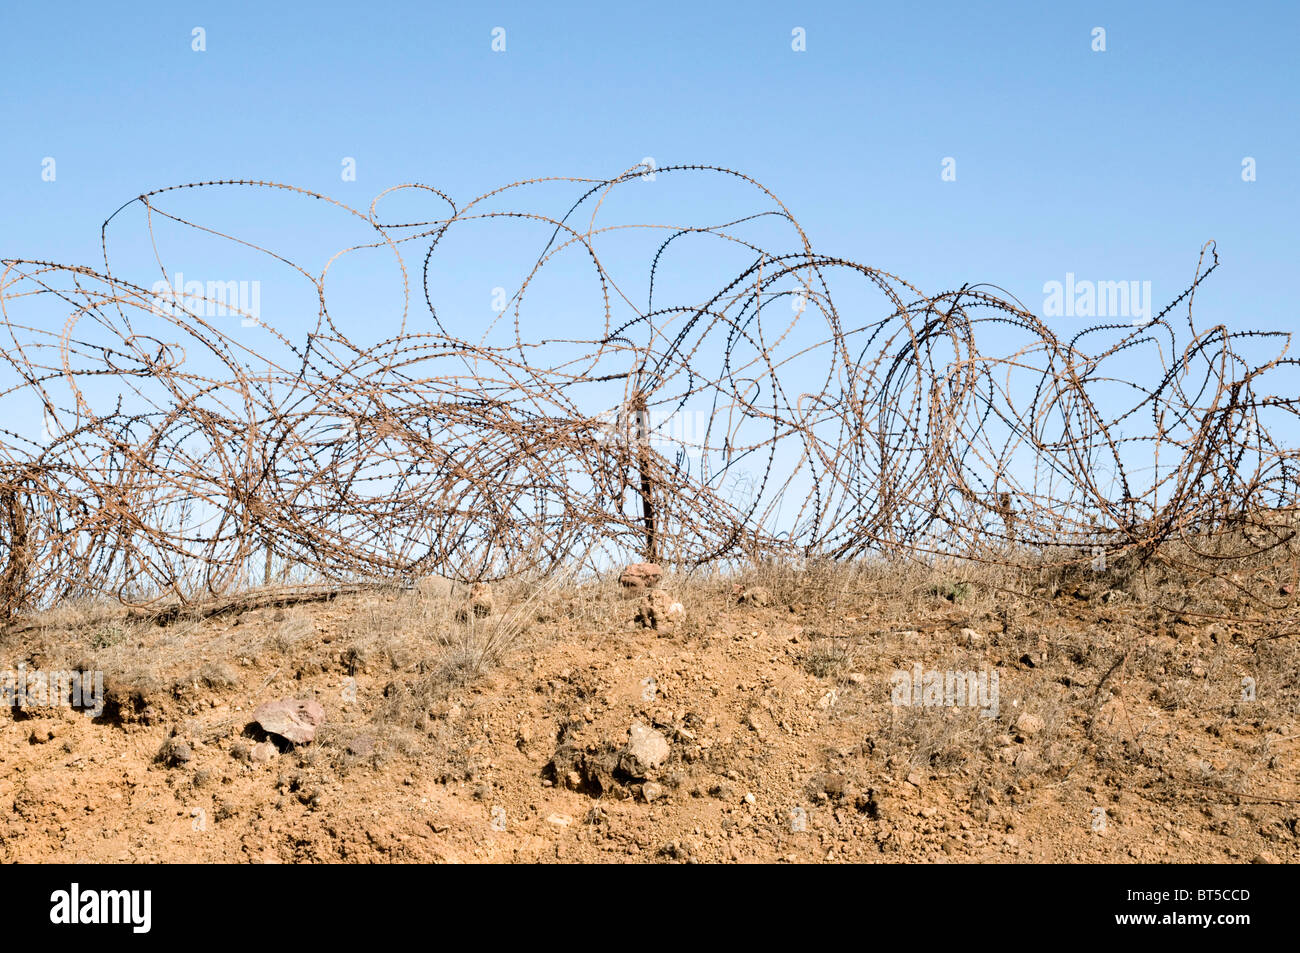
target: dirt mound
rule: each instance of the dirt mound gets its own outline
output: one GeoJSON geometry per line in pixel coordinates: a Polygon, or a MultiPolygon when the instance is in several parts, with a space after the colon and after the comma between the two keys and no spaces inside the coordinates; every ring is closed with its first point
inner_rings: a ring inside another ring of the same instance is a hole
{"type": "Polygon", "coordinates": [[[664,578],[686,613],[674,627],[643,628],[616,578],[562,590],[518,584],[498,588],[490,614],[465,613],[467,591],[355,593],[324,603],[154,624],[99,609],[64,610],[0,643],[0,666],[27,675],[76,668],[104,672],[104,708],[29,703],[0,712],[0,855],[7,861],[798,861],[1298,861],[1300,654],[1295,636],[1267,619],[1248,625],[1156,610],[1153,593],[1051,591],[1018,598],[989,580],[890,571],[789,572],[701,583],[664,578]],[[258,707],[279,698],[321,706],[314,739],[298,745],[257,725],[258,707]]]}

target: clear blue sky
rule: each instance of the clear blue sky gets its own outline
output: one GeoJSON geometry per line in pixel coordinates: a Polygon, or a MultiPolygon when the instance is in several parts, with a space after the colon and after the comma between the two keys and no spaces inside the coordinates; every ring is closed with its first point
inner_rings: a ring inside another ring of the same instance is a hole
{"type": "MultiPolygon", "coordinates": [[[[742,170],[770,188],[803,224],[816,250],[897,273],[931,295],[966,283],[993,282],[1041,312],[1046,283],[1065,280],[1150,282],[1156,311],[1190,282],[1202,243],[1215,238],[1223,266],[1197,296],[1198,324],[1291,331],[1300,198],[1296,41],[1300,6],[1289,3],[790,3],[528,4],[324,3],[6,4],[0,12],[0,255],[100,266],[99,224],[119,206],[148,189],[208,179],[268,179],[322,192],[363,210],[384,189],[410,181],[436,186],[460,203],[516,180],[543,176],[613,177],[649,156],[660,166],[697,162],[742,170]],[[356,181],[341,178],[344,157],[356,159],[356,181]],[[497,27],[505,29],[505,51],[492,49],[497,27]],[[192,49],[194,28],[202,28],[206,50],[192,49]],[[795,29],[806,37],[806,50],[791,48],[795,29]],[[955,181],[941,176],[947,158],[955,163],[955,181]],[[1257,180],[1242,181],[1248,156],[1257,180]]],[[[376,236],[321,203],[253,189],[177,193],[159,204],[200,222],[270,246],[317,274],[333,251],[376,236]]],[[[439,312],[457,335],[494,320],[488,304],[496,286],[513,292],[546,241],[546,230],[518,221],[467,230],[468,244],[438,250],[430,282],[439,312]]],[[[163,225],[155,237],[169,267],[200,279],[256,279],[265,319],[292,337],[315,321],[315,301],[293,277],[241,256],[237,248],[163,225]]],[[[611,201],[608,219],[713,225],[764,207],[759,196],[663,178],[611,201]]],[[[362,343],[392,335],[400,288],[390,261],[378,255],[356,255],[331,273],[330,311],[362,343]]],[[[575,271],[541,283],[528,317],[547,335],[600,338],[598,296],[579,253],[575,271]]],[[[750,262],[742,255],[678,255],[664,277],[666,304],[700,303],[750,262]]],[[[160,276],[139,206],[116,222],[111,236],[115,274],[146,285],[160,276]]],[[[605,260],[633,301],[644,301],[649,246],[617,248],[605,260]]],[[[533,210],[560,217],[582,188],[549,186],[520,200],[533,210]]],[[[442,207],[409,194],[384,205],[381,220],[441,218],[442,207]]],[[[884,317],[876,300],[871,312],[845,315],[851,327],[884,317]]],[[[408,263],[417,279],[423,249],[409,247],[408,263]]],[[[1064,337],[1086,322],[1065,316],[1059,324],[1064,337]]],[[[796,251],[788,233],[769,248],[796,251]]],[[[261,351],[264,329],[245,339],[261,351]]],[[[617,398],[602,394],[591,413],[617,398]]]]}
{"type": "MultiPolygon", "coordinates": [[[[96,263],[99,223],[124,201],[150,188],[199,179],[241,177],[296,183],[362,207],[383,188],[411,180],[435,185],[462,201],[518,178],[549,175],[610,176],[640,161],[714,163],[746,171],[775,191],[805,225],[818,249],[896,272],[932,293],[970,281],[994,281],[1040,308],[1043,284],[1072,272],[1083,278],[1151,281],[1158,302],[1184,288],[1203,240],[1217,238],[1224,264],[1198,301],[1202,321],[1290,328],[1300,193],[1295,4],[1111,3],[543,4],[325,3],[5,4],[0,15],[0,255],[96,263]],[[357,158],[357,182],[340,181],[342,157],[357,158]],[[957,181],[941,182],[941,160],[956,158],[957,181]],[[43,157],[57,159],[57,181],[41,181],[43,157]],[[491,51],[491,30],[506,28],[507,51],[491,51]],[[1242,182],[1241,161],[1256,158],[1257,182],[1242,182]],[[207,51],[191,51],[191,29],[205,28],[207,51]],[[1091,30],[1106,29],[1107,52],[1092,52],[1091,30]],[[791,50],[792,28],[806,29],[807,51],[791,50]]],[[[258,217],[257,195],[231,194],[231,216],[258,217]]],[[[711,218],[706,195],[698,207],[700,221],[711,218]]]]}

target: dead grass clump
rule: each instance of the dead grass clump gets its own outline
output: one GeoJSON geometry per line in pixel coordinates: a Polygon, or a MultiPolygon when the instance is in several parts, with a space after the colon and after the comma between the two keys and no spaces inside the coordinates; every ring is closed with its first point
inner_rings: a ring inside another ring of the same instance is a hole
{"type": "Polygon", "coordinates": [[[237,686],[239,682],[238,676],[230,666],[220,661],[210,661],[205,663],[200,667],[198,676],[201,683],[210,689],[219,690],[228,690],[237,686]]]}
{"type": "Polygon", "coordinates": [[[817,678],[838,678],[846,675],[853,670],[856,659],[856,650],[852,640],[846,637],[832,637],[819,632],[809,633],[808,645],[800,659],[803,668],[817,678]]]}
{"type": "Polygon", "coordinates": [[[1002,729],[998,719],[982,717],[977,710],[966,708],[929,708],[918,706],[901,706],[893,709],[894,714],[880,736],[885,745],[885,755],[900,758],[912,768],[924,768],[936,771],[954,771],[960,769],[975,753],[988,746],[1002,729]]]}

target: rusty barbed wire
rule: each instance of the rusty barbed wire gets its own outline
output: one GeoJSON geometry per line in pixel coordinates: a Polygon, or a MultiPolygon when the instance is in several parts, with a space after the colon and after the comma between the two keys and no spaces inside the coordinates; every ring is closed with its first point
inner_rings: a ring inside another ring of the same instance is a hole
{"type": "Polygon", "coordinates": [[[1083,326],[1066,338],[1000,289],[976,284],[931,296],[883,270],[818,253],[787,207],[755,180],[729,169],[696,165],[655,168],[654,178],[744,186],[762,205],[723,223],[597,224],[647,169],[637,166],[611,179],[553,178],[518,181],[459,206],[438,189],[412,183],[382,192],[364,213],[315,192],[271,182],[230,180],[179,185],[140,195],[104,223],[102,268],[5,258],[0,276],[4,416],[0,428],[0,618],[78,596],[110,594],[130,604],[199,599],[292,574],[326,580],[442,575],[472,581],[576,564],[599,567],[634,554],[685,568],[772,556],[851,560],[877,554],[971,559],[1006,566],[1079,565],[1138,552],[1247,591],[1239,573],[1295,573],[1297,388],[1287,334],[1193,327],[1194,292],[1219,263],[1213,243],[1205,245],[1189,288],[1148,323],[1083,326]],[[188,230],[260,256],[305,281],[315,320],[304,334],[236,308],[215,319],[210,295],[159,290],[114,271],[107,232],[119,215],[141,209],[158,270],[169,275],[158,246],[163,229],[188,230]],[[273,249],[160,207],[171,198],[236,189],[320,201],[366,234],[313,272],[273,249]],[[440,251],[459,229],[500,229],[512,223],[544,229],[547,237],[492,326],[469,335],[435,305],[440,251]],[[361,250],[391,255],[401,281],[401,313],[387,333],[339,326],[326,288],[333,267],[361,250]],[[525,304],[576,256],[598,303],[580,318],[525,304]],[[605,250],[635,233],[651,236],[654,250],[633,276],[605,250]],[[389,223],[379,208],[433,199],[437,214],[389,223]],[[557,218],[527,206],[529,197],[574,187],[557,218]],[[711,290],[671,297],[686,272],[711,290]],[[839,309],[831,290],[851,289],[852,307],[839,309]],[[729,260],[745,264],[722,277],[707,274],[729,260]],[[422,252],[419,272],[408,269],[409,248],[422,252]],[[645,304],[633,303],[635,281],[644,281],[645,304]]]}

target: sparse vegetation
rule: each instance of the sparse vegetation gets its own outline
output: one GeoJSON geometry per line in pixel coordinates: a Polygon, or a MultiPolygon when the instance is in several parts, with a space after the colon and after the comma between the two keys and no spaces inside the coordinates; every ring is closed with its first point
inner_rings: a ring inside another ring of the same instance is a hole
{"type": "MultiPolygon", "coordinates": [[[[0,642],[3,653],[31,666],[92,665],[105,671],[106,710],[98,719],[40,708],[2,717],[0,731],[20,740],[0,821],[0,846],[9,851],[21,831],[26,855],[117,858],[101,830],[145,831],[126,855],[146,859],[485,859],[492,843],[511,843],[525,860],[544,845],[570,859],[826,859],[825,837],[835,856],[867,860],[966,859],[1296,859],[1293,779],[1300,700],[1300,645],[1282,620],[1217,621],[1183,610],[1175,579],[1149,570],[1122,577],[1133,597],[1108,601],[1105,574],[1045,586],[1041,574],[992,569],[955,580],[949,568],[865,564],[764,565],[730,575],[667,576],[662,584],[688,612],[680,626],[662,632],[633,625],[637,600],[608,578],[527,580],[497,586],[489,615],[467,612],[468,587],[449,585],[367,591],[311,604],[149,623],[102,606],[52,612],[0,642]],[[944,673],[999,672],[999,703],[989,716],[969,705],[896,704],[892,679],[914,667],[944,673]],[[313,743],[294,745],[258,730],[250,714],[261,702],[284,697],[315,698],[327,714],[313,743]],[[633,721],[669,744],[669,757],[646,776],[628,773],[622,756],[633,721]],[[193,805],[205,809],[211,828],[201,840],[176,839],[140,814],[172,803],[180,825],[193,805]],[[87,760],[75,786],[46,753],[53,742],[87,760]],[[1122,836],[1100,836],[1091,825],[1094,806],[1122,836]],[[93,788],[97,810],[84,821],[75,804],[93,788]],[[494,807],[504,812],[506,829],[493,832],[494,807]],[[60,824],[68,829],[62,840],[41,840],[60,824]]],[[[1231,617],[1248,597],[1223,591],[1196,596],[1231,617]]]]}

